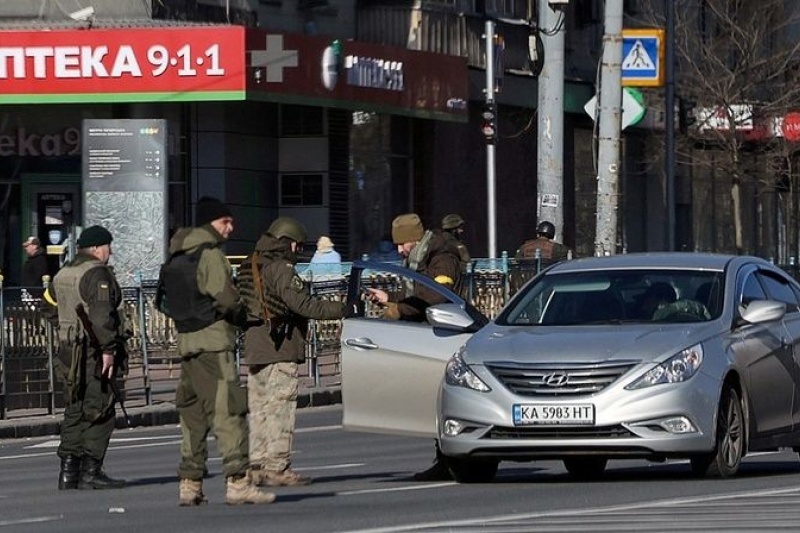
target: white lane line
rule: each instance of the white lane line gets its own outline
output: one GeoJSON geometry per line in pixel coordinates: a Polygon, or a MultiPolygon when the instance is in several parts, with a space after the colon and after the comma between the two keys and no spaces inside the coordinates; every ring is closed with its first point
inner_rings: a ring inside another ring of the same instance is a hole
{"type": "Polygon", "coordinates": [[[294,470],[303,471],[333,470],[340,469],[356,468],[365,466],[365,463],[345,463],[343,464],[325,465],[294,468],[294,470]]]}
{"type": "MultiPolygon", "coordinates": [[[[110,441],[112,444],[117,443],[151,441],[170,439],[176,439],[175,435],[163,435],[159,436],[126,437],[112,437],[110,441]]],[[[43,448],[51,448],[58,447],[60,440],[49,440],[41,443],[28,446],[26,448],[32,449],[43,448]]]]}
{"type": "Polygon", "coordinates": [[[422,490],[452,486],[457,485],[457,482],[445,482],[443,483],[427,484],[399,487],[376,489],[369,489],[346,491],[341,491],[334,493],[338,496],[356,495],[378,493],[384,493],[417,490],[422,490]]]}
{"type": "Polygon", "coordinates": [[[717,495],[700,495],[692,497],[661,500],[654,500],[628,504],[587,509],[572,509],[473,518],[460,520],[441,521],[356,530],[352,530],[344,533],[397,533],[446,528],[457,531],[459,526],[472,526],[481,525],[485,526],[495,523],[526,521],[545,518],[594,515],[618,512],[629,512],[643,509],[668,507],[721,501],[752,497],[776,496],[785,494],[800,493],[800,486],[780,489],[758,490],[717,495]]]}
{"type": "Polygon", "coordinates": [[[333,425],[329,426],[321,426],[302,428],[296,428],[294,433],[322,432],[320,431],[334,431],[343,429],[341,425],[333,425]]]}
{"type": "Polygon", "coordinates": [[[0,527],[7,526],[13,526],[17,525],[39,523],[50,522],[63,519],[65,515],[57,515],[53,516],[46,516],[15,520],[0,520],[0,527]]]}

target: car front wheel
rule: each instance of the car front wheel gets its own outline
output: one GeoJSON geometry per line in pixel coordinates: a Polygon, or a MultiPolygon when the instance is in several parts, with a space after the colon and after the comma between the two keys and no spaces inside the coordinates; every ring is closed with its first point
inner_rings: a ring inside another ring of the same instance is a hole
{"type": "Polygon", "coordinates": [[[723,392],[720,403],[717,421],[716,442],[715,451],[709,454],[703,454],[691,458],[692,471],[695,475],[725,478],[732,477],[738,472],[744,453],[744,434],[742,405],[738,394],[732,387],[727,387],[723,392]]]}
{"type": "Polygon", "coordinates": [[[470,459],[447,457],[447,464],[454,480],[460,483],[489,483],[494,479],[500,462],[496,460],[480,459],[470,459]]]}

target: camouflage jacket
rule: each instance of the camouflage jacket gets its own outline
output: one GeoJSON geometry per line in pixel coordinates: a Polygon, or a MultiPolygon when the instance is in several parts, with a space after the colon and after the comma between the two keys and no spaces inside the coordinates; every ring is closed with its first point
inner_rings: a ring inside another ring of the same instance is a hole
{"type": "Polygon", "coordinates": [[[345,306],[343,302],[329,301],[311,294],[308,284],[295,271],[296,258],[289,248],[289,243],[275,238],[265,233],[257,241],[254,252],[245,259],[240,267],[237,283],[247,304],[249,318],[253,324],[245,333],[245,357],[249,365],[294,361],[303,362],[305,355],[305,343],[309,319],[339,319],[343,317],[345,306]],[[261,279],[262,294],[260,299],[257,293],[253,269],[254,259],[261,279]],[[271,316],[267,320],[262,309],[262,298],[271,316]]]}

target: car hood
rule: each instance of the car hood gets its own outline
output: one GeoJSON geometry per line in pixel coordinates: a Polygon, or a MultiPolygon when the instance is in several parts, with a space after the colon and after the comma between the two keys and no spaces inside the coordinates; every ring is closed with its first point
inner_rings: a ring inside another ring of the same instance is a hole
{"type": "Polygon", "coordinates": [[[469,364],[479,364],[491,362],[541,363],[557,362],[562,363],[593,363],[611,360],[660,361],[719,332],[719,323],[704,323],[689,326],[685,324],[645,325],[630,325],[606,327],[588,326],[569,326],[551,327],[529,326],[502,326],[490,324],[474,335],[467,344],[464,359],[469,364]]]}

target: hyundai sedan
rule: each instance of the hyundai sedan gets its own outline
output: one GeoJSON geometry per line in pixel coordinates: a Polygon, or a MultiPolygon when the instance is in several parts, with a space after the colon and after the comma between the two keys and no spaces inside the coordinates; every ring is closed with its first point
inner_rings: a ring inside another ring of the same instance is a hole
{"type": "MultiPolygon", "coordinates": [[[[452,474],[459,482],[487,482],[493,479],[501,461],[563,460],[567,471],[580,478],[601,476],[609,460],[641,458],[659,462],[671,458],[687,458],[695,475],[734,476],[747,452],[800,447],[800,285],[783,271],[760,258],[694,253],[623,254],[566,261],[550,267],[519,290],[492,322],[463,300],[441,287],[446,303],[428,307],[426,323],[407,323],[365,318],[346,319],[342,332],[342,387],[345,429],[431,436],[436,440],[452,474]]],[[[423,277],[398,269],[397,275],[408,276],[417,283],[431,283],[423,277]]],[[[368,278],[357,275],[351,277],[351,294],[368,278]]]]}

